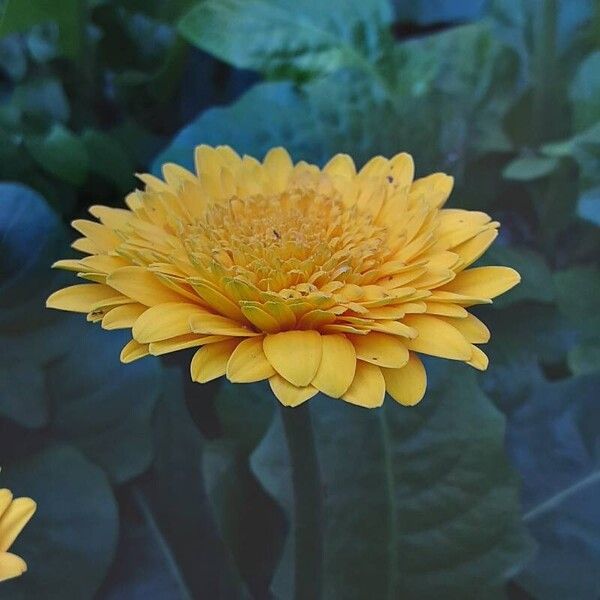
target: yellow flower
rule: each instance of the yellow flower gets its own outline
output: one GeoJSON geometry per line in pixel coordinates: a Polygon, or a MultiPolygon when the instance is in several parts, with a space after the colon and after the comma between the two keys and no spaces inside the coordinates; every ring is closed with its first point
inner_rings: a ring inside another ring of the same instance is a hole
{"type": "Polygon", "coordinates": [[[89,255],[81,260],[62,260],[54,264],[92,282],[61,289],[49,297],[47,307],[86,313],[88,321],[100,322],[105,329],[132,328],[132,339],[121,352],[122,362],[199,346],[190,364],[193,381],[205,382],[224,375],[232,382],[245,383],[268,379],[275,395],[285,405],[296,406],[319,392],[368,408],[381,406],[386,391],[401,404],[414,405],[423,398],[427,378],[419,353],[461,361],[483,370],[489,360],[476,344],[486,343],[491,335],[485,325],[465,309],[485,303],[519,283],[519,273],[505,267],[468,268],[495,240],[499,224],[482,212],[441,208],[450,194],[454,179],[440,172],[413,181],[414,165],[409,154],[373,158],[358,173],[350,156],[338,154],[322,169],[302,161],[294,165],[284,148],[271,149],[262,163],[249,156],[239,157],[231,148],[199,146],[195,152],[196,174],[170,163],[163,166],[164,181],[147,174],[139,175],[146,188],[126,196],[127,210],[94,205],[89,212],[100,221],[76,220],[72,225],[83,235],[72,247],[89,255]]]}
{"type": "Polygon", "coordinates": [[[13,499],[12,493],[7,489],[0,489],[0,581],[2,581],[19,576],[27,570],[27,565],[22,558],[8,551],[15,539],[33,515],[36,509],[36,503],[28,497],[13,499]]]}

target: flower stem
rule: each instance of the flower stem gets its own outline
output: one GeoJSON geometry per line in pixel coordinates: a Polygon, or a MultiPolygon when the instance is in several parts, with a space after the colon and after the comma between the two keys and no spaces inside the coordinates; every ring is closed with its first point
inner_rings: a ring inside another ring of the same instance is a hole
{"type": "Polygon", "coordinates": [[[322,585],[323,546],[322,533],[322,496],[320,475],[314,437],[308,403],[295,408],[281,407],[281,413],[290,456],[294,502],[295,565],[294,596],[296,600],[317,600],[321,597],[322,585]]]}

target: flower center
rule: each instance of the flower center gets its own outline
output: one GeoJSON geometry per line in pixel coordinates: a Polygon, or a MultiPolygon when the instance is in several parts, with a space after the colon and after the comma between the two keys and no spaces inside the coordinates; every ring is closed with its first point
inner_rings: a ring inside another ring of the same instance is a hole
{"type": "Polygon", "coordinates": [[[330,186],[324,191],[313,186],[296,186],[274,196],[256,195],[241,199],[236,197],[225,202],[211,206],[203,219],[185,227],[181,237],[191,262],[201,273],[218,271],[228,277],[241,277],[264,291],[279,292],[304,288],[308,285],[316,290],[330,282],[355,283],[357,276],[374,268],[387,258],[387,228],[376,225],[370,215],[362,213],[355,208],[346,209],[338,192],[330,186]]]}

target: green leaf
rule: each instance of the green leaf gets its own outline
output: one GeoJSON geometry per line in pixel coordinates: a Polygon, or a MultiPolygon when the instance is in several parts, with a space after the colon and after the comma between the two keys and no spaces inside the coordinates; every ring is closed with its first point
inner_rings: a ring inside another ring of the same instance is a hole
{"type": "Polygon", "coordinates": [[[284,518],[279,508],[270,496],[266,494],[249,467],[248,457],[264,436],[270,425],[275,407],[267,382],[246,385],[232,384],[224,381],[213,400],[221,428],[222,437],[206,444],[203,457],[203,469],[207,492],[210,499],[214,517],[223,538],[234,559],[238,572],[254,596],[266,598],[273,572],[277,564],[284,539],[284,518]]]}
{"type": "Polygon", "coordinates": [[[507,447],[515,464],[521,473],[524,518],[540,549],[518,576],[518,581],[533,597],[560,600],[564,598],[596,598],[600,592],[600,577],[595,567],[600,559],[600,536],[596,525],[600,518],[600,506],[597,500],[600,487],[600,459],[597,441],[597,423],[600,416],[597,399],[600,377],[596,375],[569,378],[551,383],[543,382],[536,387],[527,402],[510,417],[507,435],[507,447]]]}
{"type": "Polygon", "coordinates": [[[194,597],[244,598],[243,588],[230,557],[218,533],[211,514],[211,507],[204,483],[202,468],[205,442],[191,419],[184,402],[181,374],[178,369],[170,368],[167,372],[165,379],[166,386],[165,393],[158,403],[154,415],[154,437],[155,456],[152,466],[140,488],[163,536],[180,568],[186,583],[194,597]]]}
{"type": "Polygon", "coordinates": [[[3,487],[8,487],[17,496],[30,496],[38,503],[37,512],[18,538],[11,550],[25,559],[28,566],[26,576],[1,584],[0,598],[15,600],[37,598],[56,600],[67,598],[91,598],[102,582],[113,559],[118,535],[118,516],[116,503],[108,482],[102,471],[83,457],[79,451],[68,445],[51,445],[42,451],[5,466],[1,475],[3,487]]]}
{"type": "Polygon", "coordinates": [[[530,156],[525,156],[520,158],[515,159],[508,164],[503,171],[503,176],[508,179],[519,181],[529,181],[541,178],[546,176],[556,169],[559,163],[557,159],[552,157],[530,156]]]}
{"type": "Polygon", "coordinates": [[[163,390],[162,373],[158,359],[150,358],[124,366],[119,359],[120,350],[130,338],[130,334],[121,331],[105,332],[76,317],[71,323],[63,320],[63,335],[69,339],[69,350],[46,371],[47,396],[53,410],[51,429],[56,436],[75,445],[97,464],[103,467],[116,483],[127,481],[147,469],[153,456],[151,419],[154,407],[163,390]]]}
{"type": "Polygon", "coordinates": [[[583,130],[593,125],[600,120],[600,49],[588,55],[580,65],[574,77],[569,90],[569,96],[574,109],[574,113],[575,129],[578,131],[583,130]]]}
{"type": "Polygon", "coordinates": [[[81,186],[87,177],[89,164],[88,154],[84,143],[74,134],[59,124],[55,124],[45,137],[32,137],[26,141],[27,149],[35,161],[48,173],[75,186],[81,186]]]}
{"type": "Polygon", "coordinates": [[[39,23],[53,21],[57,23],[59,30],[60,47],[65,55],[73,59],[79,58],[82,48],[84,29],[83,15],[84,5],[83,0],[54,0],[50,2],[43,0],[29,0],[25,3],[15,0],[6,0],[4,7],[4,13],[0,23],[0,37],[15,32],[24,31],[39,23]]]}
{"type": "Polygon", "coordinates": [[[492,367],[495,362],[506,364],[535,356],[541,362],[554,363],[562,361],[574,341],[575,334],[571,325],[557,309],[555,305],[532,302],[524,302],[516,306],[498,310],[488,307],[474,311],[485,322],[492,333],[492,339],[484,351],[489,354],[492,367]],[[520,318],[514,316],[518,306],[520,318]]]}
{"type": "Polygon", "coordinates": [[[48,410],[45,395],[45,383],[42,370],[33,364],[20,364],[5,360],[0,367],[0,415],[13,420],[20,425],[31,428],[38,428],[46,424],[48,417],[48,410]]]}
{"type": "Polygon", "coordinates": [[[15,88],[12,101],[19,109],[28,114],[51,121],[55,121],[66,122],[70,115],[70,111],[69,102],[67,98],[62,85],[57,79],[50,77],[36,77],[31,79],[27,79],[15,88]]]}
{"type": "MultiPolygon", "coordinates": [[[[267,495],[250,470],[247,455],[240,447],[237,439],[226,438],[206,443],[203,458],[203,469],[207,492],[210,500],[213,514],[221,535],[233,557],[240,577],[244,580],[253,597],[267,597],[273,572],[277,564],[284,539],[285,522],[281,511],[271,497],[267,495]]],[[[237,411],[243,416],[249,416],[252,411],[244,407],[237,411]]],[[[272,398],[265,394],[263,398],[273,404],[272,398]]]]}
{"type": "Polygon", "coordinates": [[[130,157],[116,140],[108,134],[95,130],[88,129],[83,132],[82,141],[90,158],[89,167],[90,171],[96,173],[108,181],[112,182],[120,192],[126,192],[134,188],[134,175],[135,167],[130,157]]]}
{"type": "Polygon", "coordinates": [[[199,3],[180,19],[178,29],[182,36],[196,46],[239,68],[252,69],[273,75],[292,72],[300,74],[318,74],[331,72],[342,67],[354,65],[371,71],[382,50],[382,43],[388,39],[387,28],[391,21],[391,10],[387,0],[331,0],[325,3],[308,0],[298,0],[292,3],[282,0],[206,0],[199,3]]]}
{"type": "MultiPolygon", "coordinates": [[[[324,493],[324,598],[441,598],[488,597],[521,567],[529,552],[529,543],[520,525],[517,484],[506,463],[503,451],[504,419],[477,386],[474,375],[462,367],[445,365],[442,375],[431,382],[427,396],[417,407],[407,410],[388,399],[383,409],[369,411],[323,397],[310,401],[324,493]]],[[[263,484],[291,516],[293,510],[288,454],[279,415],[269,432],[252,457],[252,467],[263,484]]],[[[289,541],[273,585],[274,594],[290,598],[293,566],[289,541]]]]}
{"type": "Polygon", "coordinates": [[[518,271],[521,276],[521,283],[507,295],[494,300],[494,307],[502,308],[523,300],[529,300],[543,302],[552,302],[554,298],[554,285],[551,272],[546,261],[541,254],[525,247],[500,245],[496,244],[488,250],[479,264],[484,265],[500,265],[512,267],[518,271]]]}
{"type": "Polygon", "coordinates": [[[209,109],[182,130],[154,163],[154,171],[158,173],[162,162],[172,161],[191,166],[194,145],[201,143],[231,145],[240,152],[261,156],[271,147],[284,144],[295,158],[321,163],[337,152],[348,152],[360,165],[377,153],[392,156],[401,150],[412,152],[419,171],[448,170],[460,175],[467,159],[481,148],[502,145],[497,128],[513,83],[506,55],[491,38],[489,27],[477,25],[457,28],[435,36],[401,45],[397,53],[387,58],[380,74],[354,69],[343,70],[310,82],[300,90],[288,83],[268,83],[256,85],[229,108],[209,109]]]}
{"type": "Polygon", "coordinates": [[[564,316],[577,326],[585,335],[592,335],[600,333],[600,316],[598,309],[600,298],[600,269],[589,267],[575,267],[554,273],[554,279],[558,306],[564,316]]]}
{"type": "Polygon", "coordinates": [[[256,384],[244,385],[234,384],[224,381],[221,385],[213,401],[222,429],[223,437],[234,440],[241,451],[247,453],[251,452],[263,437],[271,422],[274,406],[272,399],[266,391],[266,381],[256,384]]]}
{"type": "Polygon", "coordinates": [[[570,369],[574,375],[583,375],[595,372],[600,370],[600,337],[596,337],[582,342],[570,350],[568,356],[568,364],[570,369]]]}
{"type": "Polygon", "coordinates": [[[72,277],[55,276],[49,267],[53,260],[64,254],[64,232],[61,224],[40,196],[21,185],[3,184],[0,188],[3,201],[0,205],[0,224],[2,228],[2,275],[0,301],[0,343],[3,348],[3,369],[11,369],[9,376],[0,387],[0,413],[25,426],[35,428],[46,426],[46,431],[77,446],[92,460],[106,469],[113,481],[122,482],[139,474],[148,467],[152,457],[152,433],[151,418],[155,403],[162,392],[162,370],[157,359],[146,360],[127,366],[120,363],[119,352],[128,339],[124,332],[107,332],[86,322],[80,315],[70,315],[45,309],[45,299],[53,290],[72,283],[72,277]]]}
{"type": "Polygon", "coordinates": [[[577,214],[582,218],[600,227],[600,186],[594,188],[586,190],[579,198],[577,208],[577,214]]]}
{"type": "Polygon", "coordinates": [[[461,3],[454,0],[413,0],[409,3],[402,0],[392,0],[398,20],[421,25],[437,25],[441,23],[459,23],[472,20],[481,17],[486,4],[485,0],[463,0],[461,3]]]}
{"type": "Polygon", "coordinates": [[[131,484],[120,500],[121,522],[119,544],[113,565],[98,596],[104,600],[129,600],[136,597],[161,598],[184,600],[191,600],[192,596],[187,587],[174,556],[157,524],[146,498],[135,484],[131,484]]]}

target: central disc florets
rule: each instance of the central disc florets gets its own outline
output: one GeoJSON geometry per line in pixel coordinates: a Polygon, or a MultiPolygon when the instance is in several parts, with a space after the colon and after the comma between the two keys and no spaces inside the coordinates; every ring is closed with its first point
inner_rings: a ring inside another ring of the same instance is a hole
{"type": "Polygon", "coordinates": [[[370,215],[362,214],[355,208],[346,209],[339,194],[333,188],[323,192],[310,187],[296,187],[274,196],[256,195],[245,198],[235,197],[211,207],[203,218],[183,230],[182,239],[190,260],[202,273],[216,268],[227,272],[231,276],[242,277],[263,291],[279,292],[309,285],[317,289],[329,282],[353,283],[356,276],[373,268],[385,258],[386,229],[374,224],[370,215]]]}

